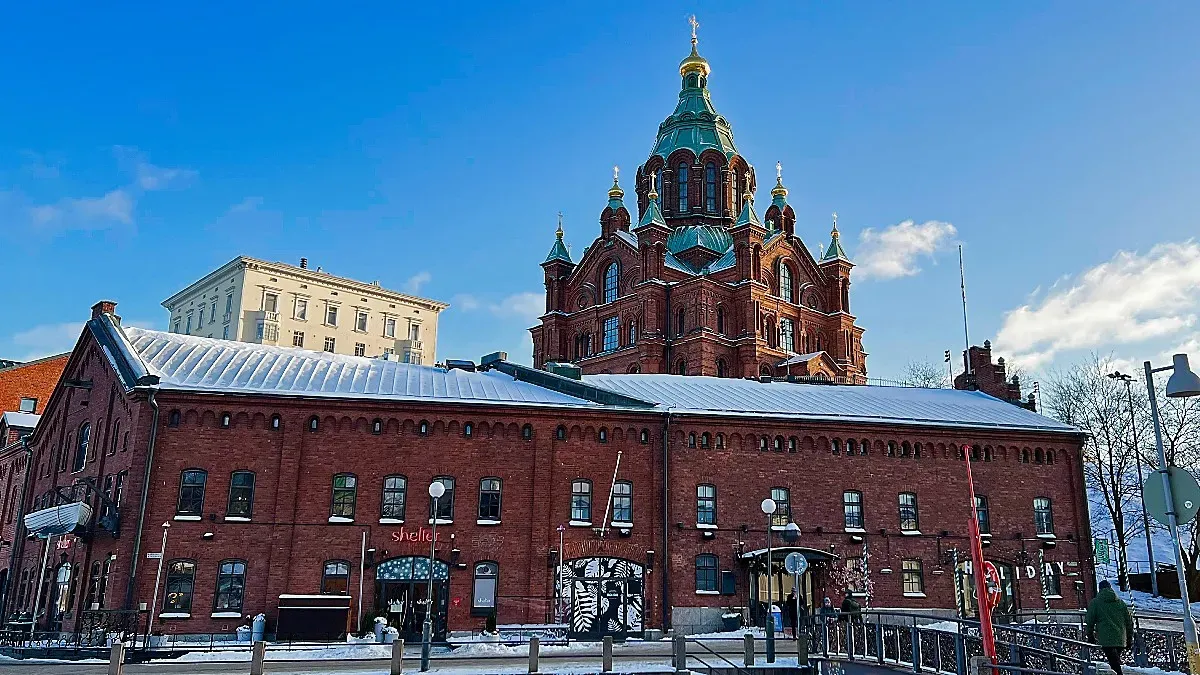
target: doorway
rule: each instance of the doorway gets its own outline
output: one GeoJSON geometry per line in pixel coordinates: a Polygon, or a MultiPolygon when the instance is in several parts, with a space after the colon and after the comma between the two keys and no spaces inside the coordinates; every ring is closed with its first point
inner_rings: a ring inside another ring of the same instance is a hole
{"type": "Polygon", "coordinates": [[[433,610],[432,620],[434,640],[444,640],[447,632],[448,586],[449,567],[445,562],[435,559],[432,571],[432,603],[429,596],[430,580],[430,560],[424,557],[400,557],[387,560],[379,564],[376,569],[376,604],[378,615],[386,614],[390,626],[397,628],[401,638],[407,641],[421,641],[427,609],[432,606],[433,610]]]}
{"type": "Polygon", "coordinates": [[[561,595],[565,609],[564,621],[569,627],[571,637],[598,639],[606,635],[620,638],[643,635],[644,583],[644,566],[626,559],[607,557],[593,557],[565,561],[560,574],[556,574],[556,581],[561,578],[563,587],[561,595]]]}

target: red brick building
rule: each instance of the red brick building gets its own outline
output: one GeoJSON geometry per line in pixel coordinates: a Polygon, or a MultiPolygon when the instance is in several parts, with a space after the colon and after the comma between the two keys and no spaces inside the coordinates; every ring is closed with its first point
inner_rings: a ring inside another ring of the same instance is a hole
{"type": "Polygon", "coordinates": [[[18,515],[25,486],[27,453],[22,441],[35,428],[43,408],[60,377],[69,355],[63,354],[24,363],[4,361],[8,366],[0,368],[0,614],[5,606],[5,591],[8,586],[9,572],[15,549],[13,545],[18,524],[18,515]]]}
{"type": "Polygon", "coordinates": [[[757,185],[753,166],[736,150],[729,122],[714,109],[707,84],[711,66],[697,52],[694,37],[691,54],[680,64],[682,87],[676,109],[659,127],[653,151],[635,173],[638,219],[633,221],[616,176],[600,218],[600,234],[575,262],[565,244],[561,225],[545,263],[546,313],[532,332],[535,368],[549,362],[575,362],[587,373],[663,373],[744,377],[796,375],[855,383],[865,382],[866,368],[862,331],[850,311],[850,274],[853,267],[839,240],[835,213],[829,246],[815,257],[802,239],[821,240],[825,231],[799,230],[778,165],[771,202],[761,219],[753,201],[757,185]]]}
{"type": "Polygon", "coordinates": [[[990,543],[984,554],[1002,568],[1007,608],[1077,607],[1093,584],[1078,431],[979,392],[654,375],[596,375],[573,379],[491,358],[444,368],[225,341],[121,327],[111,302],[97,304],[30,441],[36,472],[24,511],[34,537],[20,536],[9,624],[73,630],[88,612],[151,607],[156,629],[174,633],[230,632],[251,614],[266,613],[269,632],[293,634],[312,604],[330,605],[334,631],[368,629],[378,613],[410,633],[420,630],[427,579],[433,574],[438,631],[478,630],[493,610],[501,624],[564,620],[579,634],[626,634],[670,625],[683,632],[713,628],[726,610],[753,607],[765,598],[764,553],[769,524],[758,503],[771,496],[780,507],[771,525],[778,553],[801,552],[813,563],[802,588],[810,604],[848,584],[877,607],[955,608],[955,551],[964,551],[968,505],[960,446],[969,446],[976,463],[977,514],[990,543]],[[436,479],[448,488],[435,513],[426,488],[436,479]],[[168,530],[159,595],[153,594],[165,524],[168,530]],[[781,540],[792,521],[802,530],[796,541],[781,540]],[[437,515],[436,564],[427,564],[437,515]]]}

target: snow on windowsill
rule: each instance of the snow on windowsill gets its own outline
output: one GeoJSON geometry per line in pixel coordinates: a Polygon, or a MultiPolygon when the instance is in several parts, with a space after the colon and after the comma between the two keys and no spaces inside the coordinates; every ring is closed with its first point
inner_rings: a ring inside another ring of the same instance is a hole
{"type": "Polygon", "coordinates": [[[353,518],[338,516],[331,516],[327,519],[329,523],[338,524],[345,524],[354,522],[353,518]]]}
{"type": "Polygon", "coordinates": [[[214,612],[210,614],[210,618],[224,619],[229,618],[241,618],[240,612],[214,612]]]}
{"type": "Polygon", "coordinates": [[[925,598],[928,596],[924,593],[909,593],[907,592],[902,595],[907,598],[925,598]]]}
{"type": "Polygon", "coordinates": [[[184,619],[191,618],[191,614],[187,612],[164,612],[159,614],[159,619],[184,619]]]}
{"type": "Polygon", "coordinates": [[[843,532],[850,534],[866,534],[866,529],[859,527],[846,527],[843,532]]]}
{"type": "Polygon", "coordinates": [[[1057,538],[1055,534],[1051,533],[1039,533],[1036,538],[1050,540],[1054,540],[1057,538]]]}
{"type": "Polygon", "coordinates": [[[436,519],[436,524],[434,519],[430,518],[427,522],[430,526],[435,524],[440,525],[451,525],[454,523],[453,519],[448,519],[440,518],[436,519]]]}
{"type": "Polygon", "coordinates": [[[380,518],[378,521],[379,524],[395,525],[404,524],[404,519],[390,518],[380,518]]]}
{"type": "Polygon", "coordinates": [[[922,532],[919,530],[901,530],[900,533],[904,536],[917,536],[922,535],[922,532]]]}
{"type": "Polygon", "coordinates": [[[501,520],[485,519],[477,519],[476,524],[480,526],[492,526],[501,525],[501,520]]]}
{"type": "Polygon", "coordinates": [[[1042,597],[1045,599],[1062,599],[1063,595],[1047,595],[1042,597]]]}
{"type": "Polygon", "coordinates": [[[572,520],[567,524],[572,527],[589,527],[593,526],[591,521],[572,520]]]}
{"type": "Polygon", "coordinates": [[[696,523],[696,529],[705,530],[717,530],[718,526],[716,524],[700,523],[696,523]]]}
{"type": "Polygon", "coordinates": [[[787,525],[772,525],[771,528],[772,531],[784,531],[787,529],[787,525]]]}
{"type": "Polygon", "coordinates": [[[203,516],[196,515],[177,515],[173,517],[173,521],[201,521],[203,516]]]}
{"type": "Polygon", "coordinates": [[[696,590],[695,593],[697,595],[720,595],[719,591],[715,590],[696,590]]]}
{"type": "Polygon", "coordinates": [[[224,519],[225,522],[251,522],[251,518],[247,517],[235,516],[225,516],[224,519]]]}
{"type": "Polygon", "coordinates": [[[624,521],[614,521],[609,525],[613,528],[618,529],[632,529],[634,525],[632,522],[624,521]]]}

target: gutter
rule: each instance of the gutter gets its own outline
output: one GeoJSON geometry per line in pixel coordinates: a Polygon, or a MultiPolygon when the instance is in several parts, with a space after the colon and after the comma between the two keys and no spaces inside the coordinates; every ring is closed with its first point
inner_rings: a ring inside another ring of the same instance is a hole
{"type": "Polygon", "coordinates": [[[670,628],[669,596],[670,569],[669,560],[669,484],[669,430],[671,411],[671,406],[665,410],[662,431],[662,457],[663,461],[662,472],[662,554],[660,558],[662,571],[661,593],[662,617],[662,628],[664,632],[670,628]]]}
{"type": "Polygon", "coordinates": [[[12,543],[8,568],[9,572],[9,577],[3,590],[3,595],[0,599],[0,617],[7,621],[7,611],[9,602],[18,575],[13,573],[17,559],[23,554],[25,539],[25,531],[24,519],[27,494],[35,472],[32,462],[33,452],[28,443],[29,435],[20,440],[26,455],[26,467],[20,501],[17,508],[17,526],[14,532],[14,539],[12,543]],[[20,546],[20,554],[18,554],[18,542],[20,546]]]}
{"type": "MultiPolygon", "coordinates": [[[[131,609],[135,587],[135,581],[140,555],[147,506],[157,433],[159,425],[160,409],[156,400],[157,387],[149,387],[148,401],[152,409],[151,428],[148,443],[146,465],[144,473],[137,527],[134,540],[132,555],[124,605],[125,609],[131,609]]],[[[155,608],[149,607],[152,616],[155,608]]]]}

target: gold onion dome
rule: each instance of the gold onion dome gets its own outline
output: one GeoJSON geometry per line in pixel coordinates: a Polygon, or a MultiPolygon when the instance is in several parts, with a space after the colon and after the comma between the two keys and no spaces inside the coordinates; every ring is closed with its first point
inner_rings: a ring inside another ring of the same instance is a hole
{"type": "Polygon", "coordinates": [[[688,20],[692,27],[692,31],[691,42],[692,46],[690,55],[680,62],[680,75],[685,77],[688,73],[697,72],[706,77],[710,74],[711,69],[707,60],[698,54],[696,30],[699,25],[694,15],[688,20]]]}
{"type": "Polygon", "coordinates": [[[609,199],[621,200],[624,195],[624,191],[619,185],[618,179],[619,177],[619,168],[614,166],[613,169],[613,184],[608,193],[609,199]]]}

